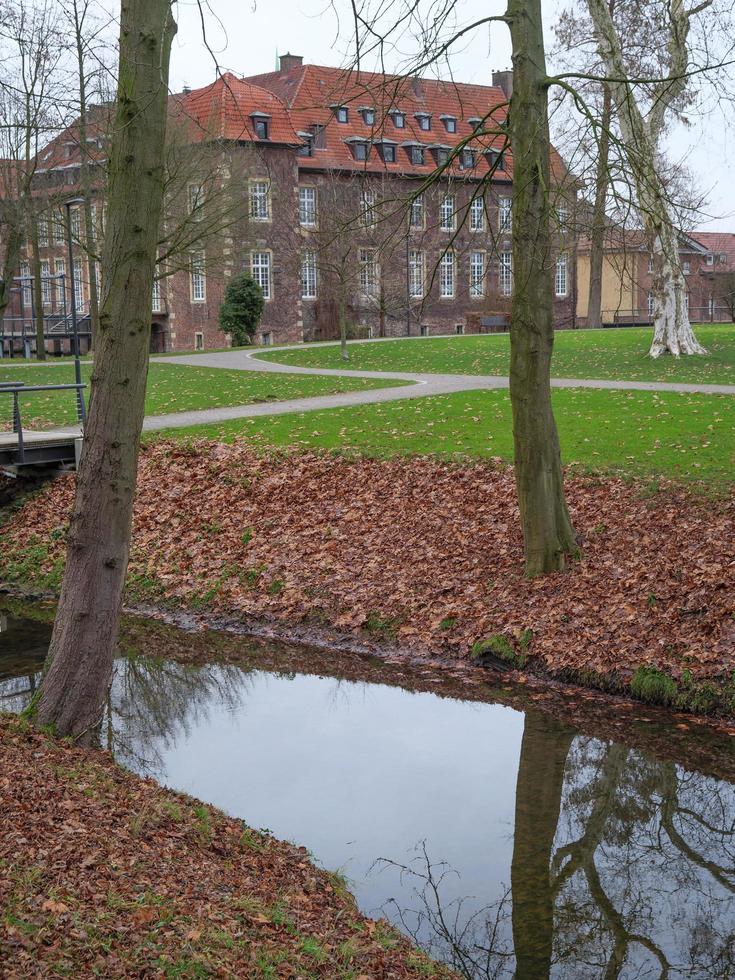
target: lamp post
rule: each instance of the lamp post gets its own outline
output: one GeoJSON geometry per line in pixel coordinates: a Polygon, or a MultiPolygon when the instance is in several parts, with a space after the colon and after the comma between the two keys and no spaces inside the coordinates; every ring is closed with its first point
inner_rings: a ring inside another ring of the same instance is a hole
{"type": "MultiPolygon", "coordinates": [[[[76,301],[76,287],[74,271],[71,211],[72,207],[84,204],[84,198],[78,197],[65,201],[67,220],[66,224],[69,273],[72,327],[74,348],[75,380],[77,385],[81,385],[81,370],[76,301]]],[[[83,391],[80,386],[77,390],[77,412],[78,420],[83,423],[86,421],[86,409],[83,391]]]]}

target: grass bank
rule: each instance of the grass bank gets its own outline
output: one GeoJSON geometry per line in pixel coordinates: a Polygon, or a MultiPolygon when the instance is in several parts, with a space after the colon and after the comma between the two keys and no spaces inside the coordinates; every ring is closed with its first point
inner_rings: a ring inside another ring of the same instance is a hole
{"type": "MultiPolygon", "coordinates": [[[[534,671],[701,713],[735,714],[735,497],[703,498],[678,485],[576,475],[567,478],[567,494],[582,556],[564,572],[528,582],[522,576],[522,550],[512,470],[491,462],[453,464],[426,458],[373,459],[299,453],[265,456],[240,443],[229,446],[203,441],[192,446],[160,442],[146,448],[140,465],[128,599],[227,614],[246,621],[278,623],[285,628],[318,627],[404,649],[407,653],[534,671]]],[[[66,520],[73,492],[73,478],[62,478],[9,515],[3,529],[0,581],[57,589],[63,572],[66,520]]]]}
{"type": "MultiPolygon", "coordinates": [[[[735,397],[725,396],[576,389],[557,389],[552,394],[564,461],[592,471],[613,471],[640,477],[665,477],[722,487],[732,483],[735,459],[735,397]]],[[[266,449],[332,450],[353,451],[371,457],[386,458],[393,455],[430,454],[445,458],[458,456],[512,460],[513,450],[510,400],[507,391],[487,390],[378,404],[240,420],[165,432],[162,437],[189,440],[203,437],[228,442],[243,436],[255,447],[266,449]]]]}
{"type": "Polygon", "coordinates": [[[451,977],[449,971],[432,962],[385,922],[364,918],[339,876],[315,868],[304,849],[278,840],[189,797],[165,789],[122,770],[104,753],[77,749],[27,727],[22,721],[0,714],[0,759],[3,832],[0,842],[0,894],[3,910],[0,939],[3,978],[155,976],[185,978],[212,976],[334,978],[388,978],[451,977]]]}
{"type": "MultiPolygon", "coordinates": [[[[735,384],[735,324],[702,325],[696,328],[697,336],[708,349],[707,357],[689,357],[676,360],[668,356],[653,361],[647,354],[651,336],[651,328],[625,328],[598,330],[559,331],[555,334],[552,372],[555,377],[577,378],[735,384]]],[[[501,334],[386,341],[375,343],[352,343],[349,348],[351,369],[381,370],[480,375],[507,375],[509,368],[509,335],[501,334]]],[[[338,345],[311,345],[272,353],[258,354],[265,359],[308,367],[343,368],[338,345]]]]}

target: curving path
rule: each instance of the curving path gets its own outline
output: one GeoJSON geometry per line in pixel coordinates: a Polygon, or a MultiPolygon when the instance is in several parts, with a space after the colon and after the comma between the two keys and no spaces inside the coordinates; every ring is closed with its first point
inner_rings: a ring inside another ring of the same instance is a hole
{"type": "MultiPolygon", "coordinates": [[[[509,386],[508,377],[492,375],[485,376],[399,372],[314,368],[279,363],[258,358],[263,349],[252,350],[238,350],[215,353],[189,354],[151,358],[156,361],[214,368],[272,373],[360,377],[396,381],[396,387],[366,390],[264,403],[199,410],[146,417],[144,424],[145,431],[192,426],[241,418],[284,414],[416,398],[482,389],[503,389],[509,386]]],[[[550,383],[556,388],[585,388],[735,395],[735,386],[729,385],[557,378],[550,383]]],[[[390,338],[349,342],[352,343],[386,343],[390,338]]],[[[275,347],[268,350],[268,354],[293,348],[275,347]]],[[[413,338],[418,342],[425,338],[413,338]]]]}

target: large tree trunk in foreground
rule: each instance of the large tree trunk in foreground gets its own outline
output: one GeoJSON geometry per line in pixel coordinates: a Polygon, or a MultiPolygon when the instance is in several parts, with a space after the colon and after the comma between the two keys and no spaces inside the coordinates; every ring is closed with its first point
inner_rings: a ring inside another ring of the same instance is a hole
{"type": "Polygon", "coordinates": [[[610,128],[612,116],[612,99],[609,86],[604,85],[602,112],[600,122],[601,129],[598,147],[595,188],[595,198],[592,217],[590,240],[590,271],[587,324],[587,328],[602,328],[602,290],[607,197],[610,181],[609,168],[610,128]]]}
{"type": "Polygon", "coordinates": [[[532,576],[564,568],[565,557],[576,550],[575,538],[565,501],[559,443],[551,402],[550,369],[553,344],[553,266],[549,207],[550,155],[547,96],[540,0],[510,0],[508,10],[513,48],[514,83],[510,106],[510,142],[513,149],[513,287],[510,374],[510,391],[513,419],[515,473],[523,531],[526,575],[532,576]]]}
{"type": "Polygon", "coordinates": [[[169,0],[123,0],[121,10],[118,96],[109,169],[108,224],[104,247],[105,293],[100,316],[99,346],[95,358],[90,407],[69,535],[66,567],[44,680],[34,709],[39,723],[52,725],[59,735],[81,736],[93,730],[101,716],[112,670],[121,600],[128,561],[139,444],[143,418],[149,347],[151,296],[164,185],[164,146],[170,49],[175,29],[169,0]]]}
{"type": "Polygon", "coordinates": [[[519,980],[548,980],[551,967],[553,944],[554,900],[550,872],[551,855],[560,812],[566,760],[573,737],[573,730],[544,714],[532,712],[526,715],[517,777],[514,842],[511,870],[513,939],[516,961],[515,977],[519,980]]]}
{"type": "MultiPolygon", "coordinates": [[[[653,256],[654,274],[652,288],[654,303],[654,334],[649,353],[653,358],[668,353],[677,356],[684,354],[705,354],[706,350],[698,343],[692,329],[686,307],[686,284],[679,261],[678,240],[666,188],[660,173],[660,143],[664,129],[666,110],[685,89],[688,61],[687,43],[691,13],[685,9],[682,0],[672,0],[670,11],[670,39],[668,47],[668,76],[657,83],[652,94],[652,106],[644,119],[628,76],[619,38],[606,0],[587,0],[597,43],[615,105],[628,161],[635,185],[649,250],[653,256]]],[[[712,0],[704,0],[703,6],[707,7],[712,0]]]]}

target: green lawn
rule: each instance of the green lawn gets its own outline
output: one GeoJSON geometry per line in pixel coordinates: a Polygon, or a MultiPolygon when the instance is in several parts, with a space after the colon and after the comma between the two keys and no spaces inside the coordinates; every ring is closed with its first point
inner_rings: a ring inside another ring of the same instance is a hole
{"type": "MultiPolygon", "coordinates": [[[[392,386],[395,382],[382,382],[378,380],[321,376],[294,376],[188,366],[154,362],[150,364],[145,413],[149,415],[329,394],[346,391],[392,386]]],[[[67,392],[49,392],[28,395],[20,401],[25,424],[69,424],[75,421],[73,397],[67,392]]],[[[74,363],[33,367],[26,369],[8,367],[0,361],[0,381],[23,381],[26,385],[74,383],[74,363]]],[[[10,396],[0,394],[0,423],[9,421],[11,405],[10,396]]],[[[82,364],[83,380],[88,383],[92,365],[82,364]]]]}
{"type": "MultiPolygon", "coordinates": [[[[650,328],[628,328],[597,330],[559,331],[555,336],[553,374],[557,377],[597,379],[601,378],[639,380],[735,384],[735,324],[698,326],[697,335],[709,351],[708,357],[691,357],[678,360],[668,357],[653,360],[647,355],[651,333],[650,328]]],[[[405,340],[351,345],[349,368],[356,369],[491,375],[508,375],[509,339],[507,334],[405,340]]],[[[257,356],[300,366],[335,368],[344,367],[337,346],[311,345],[257,356]]]]}
{"type": "MultiPolygon", "coordinates": [[[[568,389],[554,391],[553,399],[565,463],[577,463],[588,469],[613,470],[644,476],[664,475],[685,481],[700,480],[723,486],[733,480],[735,457],[735,402],[731,396],[568,389]]],[[[207,437],[226,441],[244,435],[258,448],[290,446],[301,449],[353,450],[376,456],[410,453],[512,458],[512,437],[509,395],[503,390],[471,392],[348,408],[251,419],[159,433],[154,438],[175,436],[184,439],[207,437]]]]}

